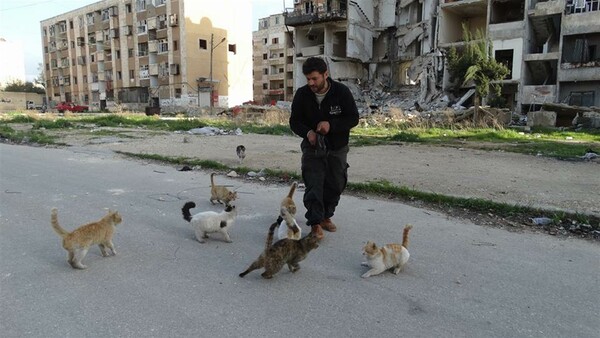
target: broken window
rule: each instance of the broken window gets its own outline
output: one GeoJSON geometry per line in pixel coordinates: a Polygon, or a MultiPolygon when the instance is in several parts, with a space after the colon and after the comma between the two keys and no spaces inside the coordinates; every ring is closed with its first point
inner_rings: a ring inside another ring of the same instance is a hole
{"type": "Polygon", "coordinates": [[[494,57],[498,62],[503,64],[508,68],[509,72],[505,78],[503,79],[510,79],[512,78],[513,56],[514,51],[511,49],[507,50],[496,50],[495,53],[494,57]]]}
{"type": "Polygon", "coordinates": [[[494,24],[501,23],[520,21],[524,20],[525,6],[525,2],[520,0],[494,0],[492,4],[491,11],[491,18],[490,23],[494,24]]]}
{"type": "Polygon", "coordinates": [[[594,91],[572,91],[569,96],[569,105],[580,106],[593,106],[594,104],[594,91]]]}
{"type": "Polygon", "coordinates": [[[594,61],[600,61],[600,57],[597,46],[600,44],[600,34],[596,33],[597,34],[589,34],[565,36],[563,40],[563,63],[586,63],[594,61]]]}

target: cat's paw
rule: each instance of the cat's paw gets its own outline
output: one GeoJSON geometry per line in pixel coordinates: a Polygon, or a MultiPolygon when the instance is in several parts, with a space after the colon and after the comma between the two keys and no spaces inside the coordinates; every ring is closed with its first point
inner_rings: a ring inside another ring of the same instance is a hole
{"type": "Polygon", "coordinates": [[[367,278],[371,276],[370,273],[366,273],[361,276],[363,278],[367,278]]]}
{"type": "Polygon", "coordinates": [[[223,240],[228,243],[232,243],[234,242],[230,239],[225,239],[227,240],[223,240]]]}

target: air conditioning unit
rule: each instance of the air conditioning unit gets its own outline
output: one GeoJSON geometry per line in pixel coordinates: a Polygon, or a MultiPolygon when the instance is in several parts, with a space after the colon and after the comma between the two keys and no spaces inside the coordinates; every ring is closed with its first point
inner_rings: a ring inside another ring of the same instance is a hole
{"type": "Polygon", "coordinates": [[[177,14],[171,14],[169,17],[169,26],[173,27],[178,25],[178,19],[177,14]]]}

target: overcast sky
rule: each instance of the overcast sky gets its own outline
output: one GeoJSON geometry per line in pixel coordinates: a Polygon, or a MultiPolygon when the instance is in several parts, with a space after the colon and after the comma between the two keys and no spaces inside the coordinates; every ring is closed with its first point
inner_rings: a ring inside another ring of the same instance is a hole
{"type": "MultiPolygon", "coordinates": [[[[97,2],[97,0],[22,0],[18,1],[0,0],[0,36],[8,41],[21,44],[25,55],[26,81],[32,81],[38,74],[38,64],[42,62],[42,43],[40,31],[40,21],[44,20],[63,13],[97,2]]],[[[240,0],[253,2],[252,29],[257,31],[258,19],[274,14],[283,12],[283,7],[293,7],[292,0],[240,0]]],[[[215,0],[191,0],[195,1],[205,1],[213,7],[215,0]]]]}

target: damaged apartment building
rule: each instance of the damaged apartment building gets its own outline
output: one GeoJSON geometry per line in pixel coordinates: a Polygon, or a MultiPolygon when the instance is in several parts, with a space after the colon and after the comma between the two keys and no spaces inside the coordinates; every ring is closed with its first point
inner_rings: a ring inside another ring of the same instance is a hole
{"type": "MultiPolygon", "coordinates": [[[[478,30],[484,33],[492,43],[493,57],[507,66],[511,73],[501,81],[504,104],[515,112],[525,113],[531,110],[539,110],[544,103],[562,103],[585,106],[600,106],[600,0],[294,0],[294,7],[284,10],[285,25],[293,28],[293,72],[300,75],[302,62],[309,56],[321,56],[327,59],[332,77],[347,82],[356,94],[368,93],[362,97],[368,107],[374,88],[392,92],[406,85],[417,85],[416,101],[425,107],[437,98],[451,92],[458,98],[469,92],[469,88],[453,88],[446,65],[446,56],[449,49],[454,46],[459,52],[464,48],[463,25],[473,34],[478,30]]],[[[294,75],[294,89],[305,84],[303,77],[294,75]]]]}
{"type": "Polygon", "coordinates": [[[250,3],[233,0],[220,0],[218,8],[210,1],[178,0],[103,0],[57,16],[41,21],[42,42],[44,53],[44,72],[48,99],[51,107],[58,102],[65,101],[89,105],[91,110],[114,109],[119,105],[125,109],[141,110],[150,107],[176,111],[188,111],[205,107],[228,106],[246,101],[252,97],[252,73],[246,62],[251,58],[251,33],[243,27],[251,26],[251,18],[242,15],[234,21],[229,18],[233,11],[251,12],[250,3]]]}
{"type": "MultiPolygon", "coordinates": [[[[406,84],[420,83],[422,87],[420,99],[425,101],[441,86],[441,68],[438,60],[435,56],[425,59],[423,55],[434,55],[435,46],[434,42],[435,16],[437,1],[401,0],[356,0],[352,1],[340,0],[294,0],[294,7],[285,11],[285,25],[293,27],[294,57],[294,73],[301,74],[301,65],[306,58],[312,56],[321,56],[327,58],[331,76],[348,84],[359,101],[363,98],[366,107],[375,105],[369,97],[362,97],[360,87],[366,84],[375,85],[383,90],[394,90],[406,84]]],[[[305,84],[304,77],[294,76],[294,89],[305,84]]]]}

